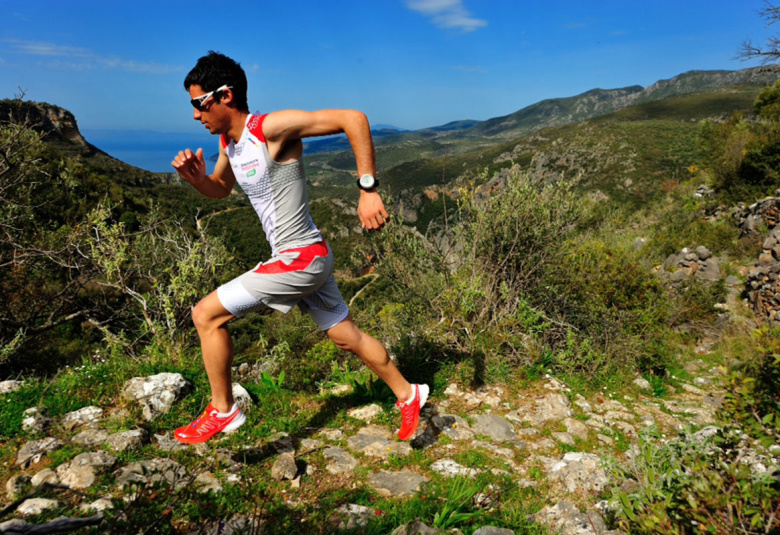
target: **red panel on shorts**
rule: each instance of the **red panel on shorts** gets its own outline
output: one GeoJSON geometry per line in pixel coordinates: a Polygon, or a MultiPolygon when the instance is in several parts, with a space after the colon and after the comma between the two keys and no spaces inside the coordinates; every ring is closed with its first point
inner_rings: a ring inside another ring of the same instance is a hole
{"type": "Polygon", "coordinates": [[[279,254],[300,252],[299,256],[288,265],[280,259],[274,260],[260,265],[254,272],[261,274],[275,274],[286,273],[305,270],[312,262],[317,257],[327,257],[328,253],[328,249],[325,240],[302,248],[291,249],[283,251],[279,254]]]}

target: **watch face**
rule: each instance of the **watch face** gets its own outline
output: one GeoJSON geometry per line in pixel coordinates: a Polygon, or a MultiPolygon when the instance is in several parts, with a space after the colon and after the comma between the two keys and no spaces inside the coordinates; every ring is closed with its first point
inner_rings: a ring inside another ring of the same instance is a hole
{"type": "Polygon", "coordinates": [[[360,177],[360,186],[365,189],[369,189],[373,188],[376,184],[376,180],[371,174],[366,174],[360,177]]]}

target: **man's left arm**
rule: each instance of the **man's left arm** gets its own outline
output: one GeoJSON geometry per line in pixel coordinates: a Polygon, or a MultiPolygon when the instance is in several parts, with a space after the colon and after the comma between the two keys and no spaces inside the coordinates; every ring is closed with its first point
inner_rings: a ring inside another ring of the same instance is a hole
{"type": "MultiPolygon", "coordinates": [[[[323,110],[312,112],[293,110],[287,110],[270,113],[263,122],[263,131],[272,155],[280,153],[292,141],[310,137],[345,133],[353,150],[356,160],[358,176],[366,174],[376,175],[375,152],[368,119],[362,112],[351,110],[323,110]]],[[[382,228],[389,217],[380,195],[376,190],[366,191],[361,189],[358,210],[358,215],[364,229],[377,230],[382,228]]]]}

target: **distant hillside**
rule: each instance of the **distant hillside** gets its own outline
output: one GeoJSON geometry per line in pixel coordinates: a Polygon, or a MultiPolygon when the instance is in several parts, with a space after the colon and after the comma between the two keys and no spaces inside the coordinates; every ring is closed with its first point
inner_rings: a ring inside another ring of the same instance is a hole
{"type": "Polygon", "coordinates": [[[657,101],[674,96],[702,92],[739,84],[756,84],[769,85],[780,77],[780,68],[769,66],[735,71],[691,71],[674,77],[668,80],[661,80],[645,88],[634,86],[613,90],[594,89],[574,97],[545,100],[509,115],[488,120],[481,123],[468,130],[453,134],[450,138],[480,138],[484,137],[510,139],[549,127],[573,123],[608,114],[638,104],[657,101]]]}
{"type": "MultiPolygon", "coordinates": [[[[417,160],[479,152],[503,142],[510,141],[546,128],[571,124],[607,115],[638,104],[660,101],[669,97],[713,90],[745,83],[761,88],[780,78],[780,67],[766,66],[735,71],[691,71],[666,80],[659,81],[645,88],[638,85],[617,89],[594,89],[573,97],[547,99],[508,115],[481,121],[458,121],[441,126],[382,136],[375,140],[378,168],[384,170],[417,160]]],[[[308,158],[315,181],[332,179],[343,180],[354,165],[351,156],[337,153],[329,154],[320,152],[308,158]]],[[[344,145],[330,145],[333,150],[349,149],[344,145]]]]}

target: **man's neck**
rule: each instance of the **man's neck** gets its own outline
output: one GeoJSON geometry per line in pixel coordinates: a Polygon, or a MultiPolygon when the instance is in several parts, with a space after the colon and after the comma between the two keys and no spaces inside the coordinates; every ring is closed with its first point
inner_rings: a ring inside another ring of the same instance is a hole
{"type": "Polygon", "coordinates": [[[231,120],[231,125],[229,130],[226,135],[235,142],[239,141],[243,132],[244,128],[246,124],[247,118],[250,114],[249,112],[237,111],[233,116],[231,120]]]}

